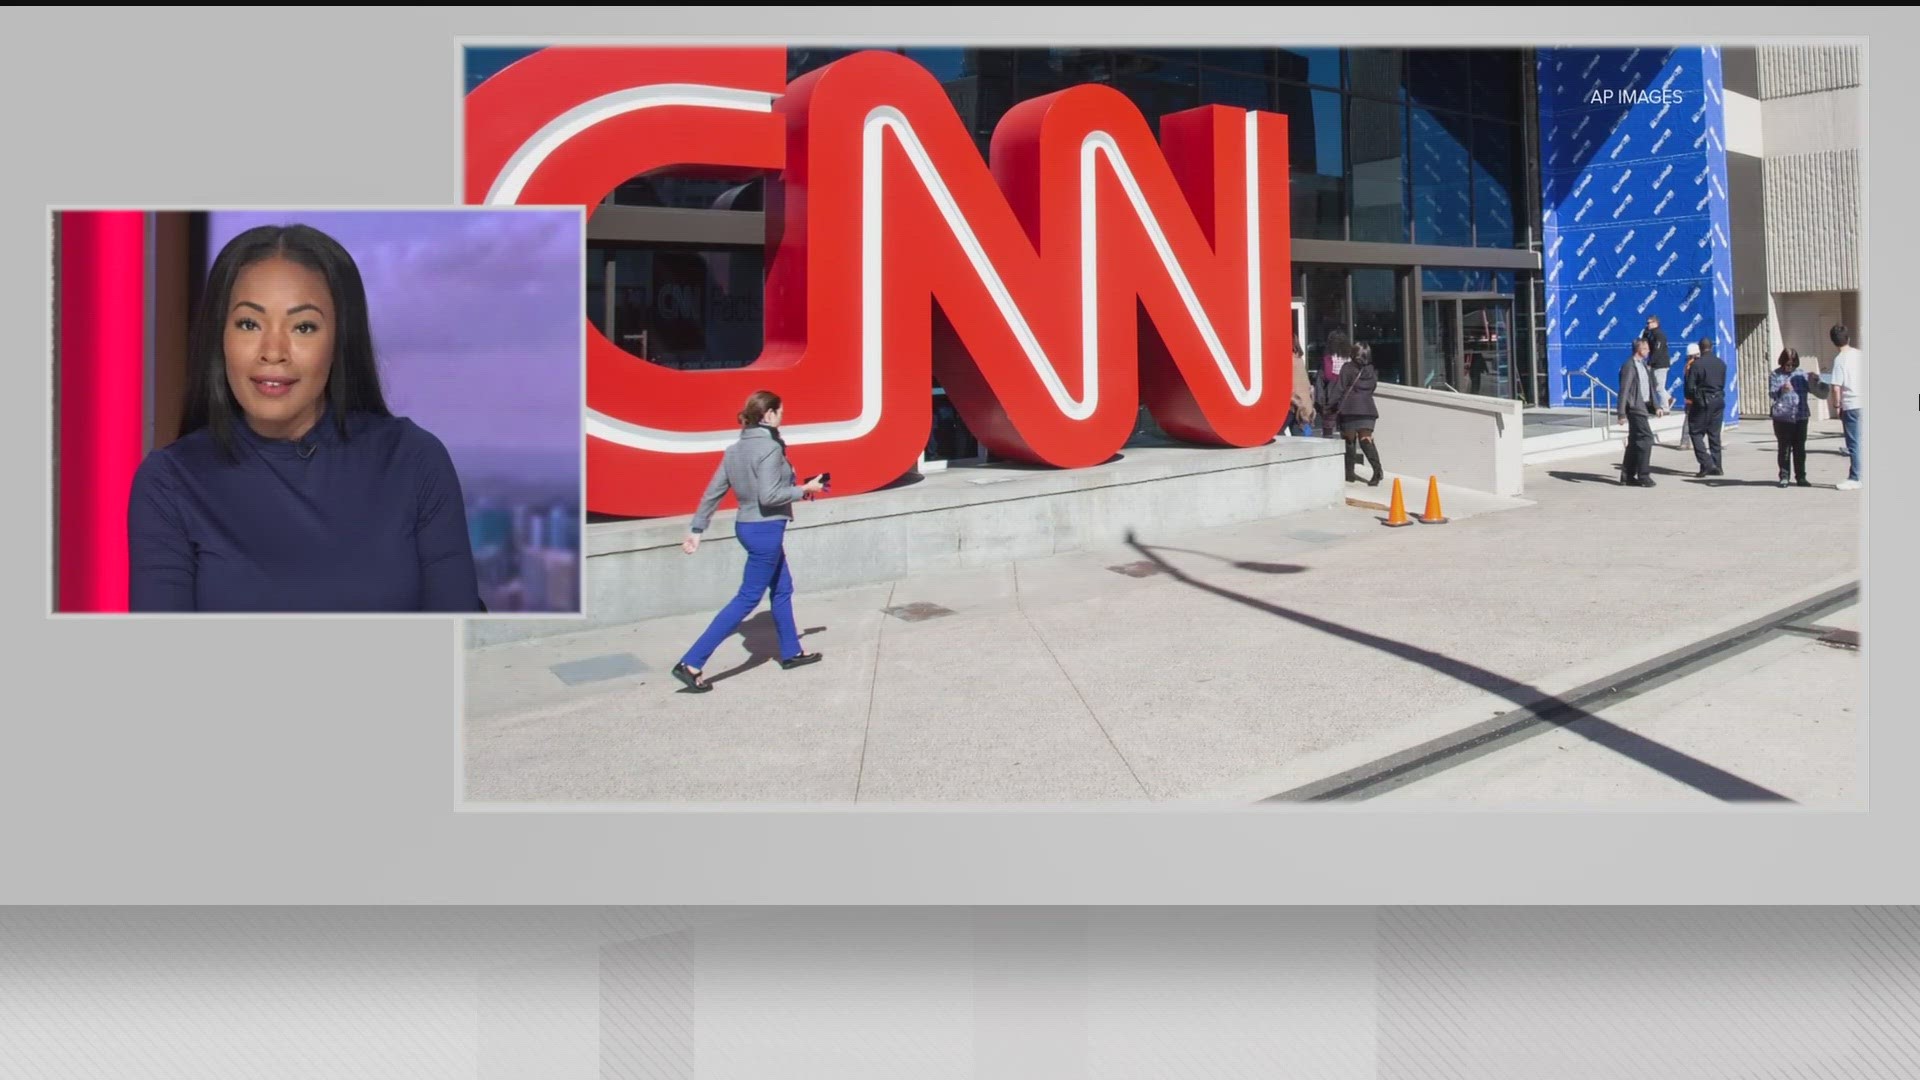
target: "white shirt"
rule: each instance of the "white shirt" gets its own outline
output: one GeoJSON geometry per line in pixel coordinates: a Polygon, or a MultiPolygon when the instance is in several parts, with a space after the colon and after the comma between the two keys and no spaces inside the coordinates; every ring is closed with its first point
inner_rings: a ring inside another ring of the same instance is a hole
{"type": "Polygon", "coordinates": [[[1864,408],[1864,355],[1861,350],[1848,345],[1837,353],[1831,371],[1823,380],[1831,385],[1841,387],[1844,391],[1841,407],[1847,410],[1860,410],[1864,408]]]}

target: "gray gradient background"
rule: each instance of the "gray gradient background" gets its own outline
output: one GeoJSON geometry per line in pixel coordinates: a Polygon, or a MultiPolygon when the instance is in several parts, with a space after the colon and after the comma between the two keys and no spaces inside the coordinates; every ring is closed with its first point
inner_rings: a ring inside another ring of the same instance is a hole
{"type": "MultiPolygon", "coordinates": [[[[1901,657],[1915,657],[1912,480],[1891,462],[1917,460],[1913,402],[1920,382],[1896,321],[1882,320],[1870,441],[1878,469],[1869,530],[1890,556],[1874,564],[1869,593],[1873,806],[1866,814],[1730,808],[1701,813],[1395,812],[1343,807],[1248,810],[651,810],[639,812],[455,812],[457,627],[420,621],[48,621],[44,616],[45,528],[10,529],[1,583],[11,652],[0,741],[0,904],[1345,904],[1900,903],[1920,900],[1916,710],[1901,657]]],[[[1907,128],[1918,89],[1911,15],[1841,9],[1742,10],[1738,37],[1708,8],[1507,9],[1469,17],[1462,9],[1284,9],[976,10],[730,9],[20,11],[0,15],[4,141],[0,238],[7,310],[0,326],[16,383],[0,433],[8,489],[18,504],[40,506],[47,482],[47,204],[403,205],[456,199],[459,42],[602,35],[708,37],[750,26],[760,42],[1013,44],[1216,43],[1407,44],[1384,35],[1433,32],[1421,45],[1595,40],[1600,32],[1730,44],[1872,33],[1870,110],[1872,199],[1869,265],[1874,299],[1915,296],[1911,143],[1883,136],[1907,128]],[[220,119],[257,109],[301,130],[300,152],[260,153],[220,119]]],[[[457,978],[427,963],[420,979],[498,980],[503,997],[460,998],[485,1016],[515,1017],[512,996],[543,970],[570,987],[572,955],[554,915],[537,918],[522,959],[457,978]]],[[[517,916],[413,912],[339,923],[354,942],[452,934],[484,952],[494,917],[510,940],[517,916]]],[[[187,921],[208,942],[296,940],[300,915],[193,914],[187,921]]],[[[905,926],[896,940],[930,951],[918,913],[896,912],[846,926],[905,926]]],[[[559,1005],[523,1035],[530,1046],[574,1021],[559,1005]]],[[[399,1032],[432,1016],[384,1011],[361,1020],[399,1032]]],[[[879,964],[890,946],[878,928],[851,943],[879,964]]],[[[133,933],[89,962],[111,965],[147,940],[133,933]]],[[[1116,915],[1156,934],[1189,918],[1116,915]]],[[[1723,588],[1765,588],[1747,569],[1730,566],[1723,588]]],[[[836,954],[831,935],[800,946],[802,957],[836,954]]],[[[304,948],[330,949],[323,919],[304,948]]],[[[1424,913],[1394,923],[1419,940],[1424,913]]],[[[522,1039],[504,1018],[488,1038],[522,1039]]],[[[445,1018],[473,1038],[469,1013],[445,1018]]],[[[977,976],[952,970],[962,996],[977,976]]]]}
{"type": "Polygon", "coordinates": [[[401,1080],[1000,1080],[1301,1078],[1305,1080],[1896,1080],[1920,1074],[1920,910],[1856,908],[996,909],[575,909],[0,909],[0,1077],[37,1080],[397,1077],[401,1080]]]}

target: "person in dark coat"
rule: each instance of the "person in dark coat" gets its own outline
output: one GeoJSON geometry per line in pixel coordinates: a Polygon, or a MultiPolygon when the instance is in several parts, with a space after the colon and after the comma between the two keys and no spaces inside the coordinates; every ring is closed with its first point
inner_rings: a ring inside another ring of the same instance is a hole
{"type": "Polygon", "coordinates": [[[1649,349],[1646,362],[1656,388],[1655,402],[1662,412],[1671,409],[1672,397],[1667,382],[1671,362],[1669,342],[1660,325],[1660,319],[1656,314],[1648,317],[1643,335],[1649,349]]]}
{"type": "Polygon", "coordinates": [[[1688,429],[1699,468],[1696,478],[1723,475],[1721,433],[1728,372],[1724,361],[1715,354],[1713,340],[1704,337],[1698,344],[1700,354],[1690,362],[1685,377],[1688,429]]]}
{"type": "Polygon", "coordinates": [[[1373,435],[1378,416],[1374,395],[1378,380],[1369,345],[1361,343],[1354,346],[1352,359],[1343,367],[1336,387],[1334,409],[1339,418],[1341,434],[1345,442],[1346,480],[1358,483],[1356,472],[1359,455],[1363,454],[1372,469],[1372,476],[1367,482],[1369,486],[1378,486],[1383,474],[1373,435]]]}

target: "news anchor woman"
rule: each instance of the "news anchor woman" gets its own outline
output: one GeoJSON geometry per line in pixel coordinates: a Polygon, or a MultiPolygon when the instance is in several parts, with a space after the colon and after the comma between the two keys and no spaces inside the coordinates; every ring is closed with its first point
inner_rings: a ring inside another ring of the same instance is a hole
{"type": "Polygon", "coordinates": [[[387,409],[378,380],[367,299],[358,267],[341,244],[310,226],[254,227],[231,240],[214,260],[188,340],[188,385],[179,440],[149,454],[136,472],[129,503],[130,607],[135,612],[482,612],[460,484],[448,453],[437,438],[387,409]]]}
{"type": "Polygon", "coordinates": [[[748,554],[740,589],[671,672],[690,692],[705,693],[713,688],[702,672],[714,651],[731,635],[769,593],[780,650],[780,666],[790,669],[819,661],[822,654],[803,652],[791,605],[794,583],[783,549],[784,533],[792,518],[792,503],[825,490],[825,477],[817,477],[801,485],[788,461],[779,431],[782,417],[782,400],[770,391],[756,391],[737,416],[742,428],[740,439],[727,448],[691,522],[682,549],[690,555],[696,552],[714,511],[730,489],[738,498],[735,535],[748,554]]]}

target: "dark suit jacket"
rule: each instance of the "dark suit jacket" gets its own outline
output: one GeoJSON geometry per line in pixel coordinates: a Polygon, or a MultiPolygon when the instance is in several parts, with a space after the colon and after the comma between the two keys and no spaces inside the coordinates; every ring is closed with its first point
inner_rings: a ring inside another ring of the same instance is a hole
{"type": "Polygon", "coordinates": [[[1717,411],[1723,406],[1727,375],[1726,362],[1716,354],[1703,354],[1691,362],[1685,377],[1685,396],[1689,404],[1690,411],[1717,411]]]}

